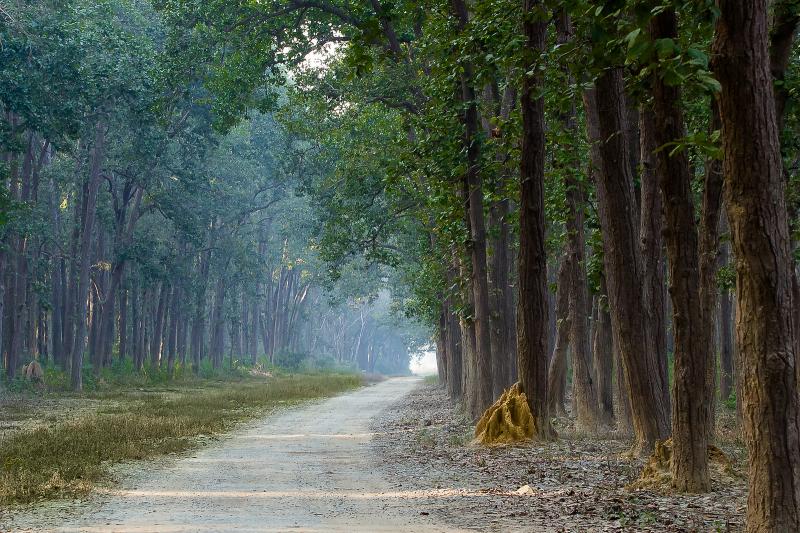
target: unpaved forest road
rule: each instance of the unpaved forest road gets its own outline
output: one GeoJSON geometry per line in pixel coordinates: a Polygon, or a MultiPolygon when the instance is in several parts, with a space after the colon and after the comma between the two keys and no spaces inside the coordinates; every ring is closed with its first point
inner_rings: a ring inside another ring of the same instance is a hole
{"type": "Polygon", "coordinates": [[[145,473],[133,489],[112,491],[108,500],[87,514],[54,524],[50,531],[208,532],[213,531],[326,531],[369,532],[404,531],[437,532],[454,530],[445,526],[437,526],[415,506],[415,493],[394,493],[378,467],[378,459],[369,452],[369,421],[385,408],[411,391],[420,381],[413,378],[396,378],[315,404],[290,409],[262,420],[212,446],[199,450],[191,457],[182,457],[170,465],[145,473]]]}

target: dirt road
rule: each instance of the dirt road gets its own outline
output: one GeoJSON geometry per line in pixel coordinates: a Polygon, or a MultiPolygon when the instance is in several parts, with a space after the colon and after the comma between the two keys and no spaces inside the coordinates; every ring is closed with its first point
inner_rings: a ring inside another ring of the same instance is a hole
{"type": "Polygon", "coordinates": [[[433,532],[455,530],[435,524],[415,506],[415,500],[426,497],[424,493],[395,491],[380,470],[377,457],[369,452],[369,421],[386,407],[411,391],[419,383],[415,378],[393,379],[315,404],[296,408],[263,419],[209,447],[138,476],[131,488],[113,491],[92,509],[47,528],[52,531],[208,532],[213,531],[344,531],[351,532],[410,531],[433,532]]]}

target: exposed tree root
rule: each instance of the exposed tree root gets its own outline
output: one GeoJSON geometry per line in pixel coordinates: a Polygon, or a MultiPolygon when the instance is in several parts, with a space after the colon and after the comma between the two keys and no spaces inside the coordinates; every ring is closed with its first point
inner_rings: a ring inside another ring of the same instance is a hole
{"type": "Polygon", "coordinates": [[[492,445],[507,444],[529,440],[534,436],[534,421],[528,405],[525,393],[521,391],[520,383],[516,383],[504,392],[498,400],[487,409],[476,426],[474,442],[486,445],[492,445]]]}
{"type": "MultiPolygon", "coordinates": [[[[673,441],[669,439],[656,442],[654,451],[645,465],[639,478],[626,487],[631,490],[639,490],[670,491],[672,487],[671,465],[673,441]]],[[[712,479],[728,479],[736,476],[730,459],[716,446],[708,445],[709,472],[712,479]]]]}

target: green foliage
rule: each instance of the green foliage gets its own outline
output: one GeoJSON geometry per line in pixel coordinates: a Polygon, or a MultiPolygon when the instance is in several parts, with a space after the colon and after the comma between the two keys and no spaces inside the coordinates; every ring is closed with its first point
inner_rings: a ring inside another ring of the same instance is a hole
{"type": "Polygon", "coordinates": [[[728,398],[723,399],[723,404],[727,409],[735,411],[737,406],[736,390],[732,390],[728,398]]]}
{"type": "Polygon", "coordinates": [[[729,292],[734,291],[736,286],[736,275],[734,262],[720,267],[717,273],[717,285],[720,291],[729,292]]]}

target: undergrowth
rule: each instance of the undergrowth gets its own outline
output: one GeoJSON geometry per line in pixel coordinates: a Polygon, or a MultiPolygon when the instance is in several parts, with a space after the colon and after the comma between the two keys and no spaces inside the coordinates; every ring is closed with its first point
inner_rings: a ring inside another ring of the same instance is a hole
{"type": "Polygon", "coordinates": [[[351,374],[302,374],[271,377],[267,380],[244,377],[235,382],[219,380],[213,381],[194,378],[183,383],[172,381],[170,386],[148,390],[137,388],[99,390],[84,397],[112,401],[100,402],[100,409],[50,426],[18,431],[0,442],[0,504],[25,503],[45,499],[85,494],[94,484],[107,478],[109,465],[123,461],[142,459],[186,450],[198,445],[200,436],[211,435],[228,430],[236,423],[283,404],[329,396],[361,385],[362,377],[351,374]]]}

